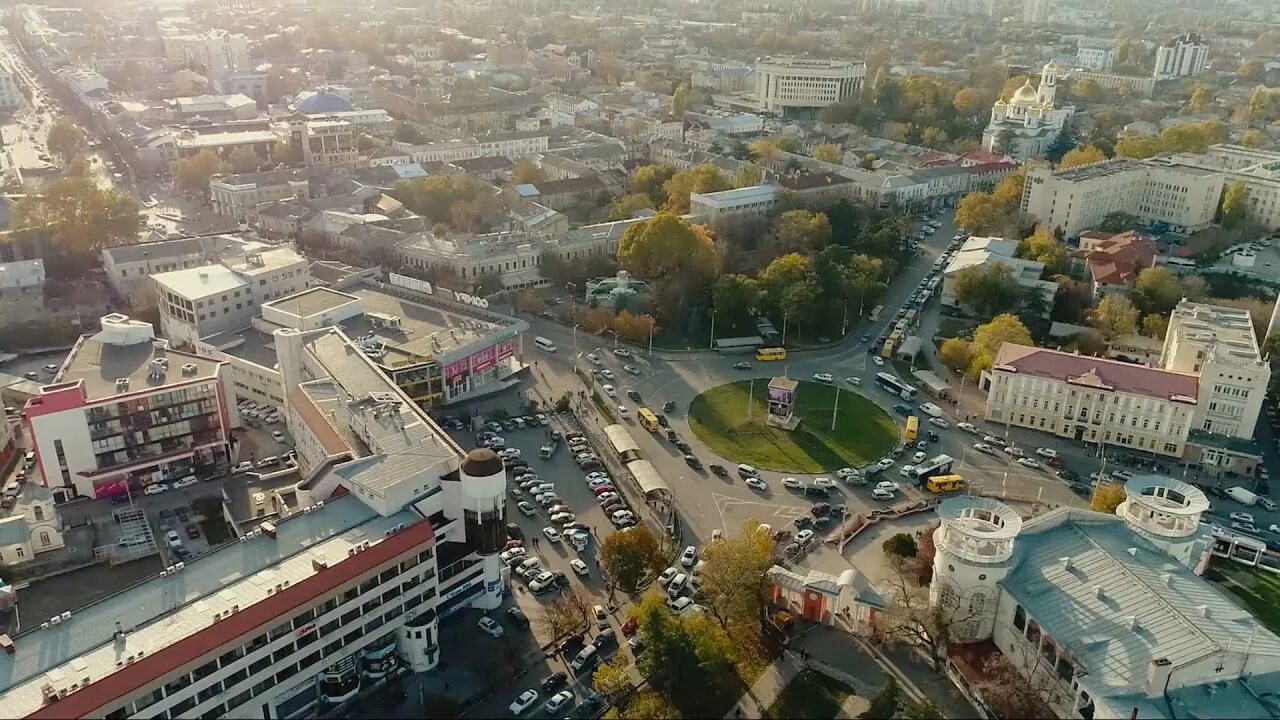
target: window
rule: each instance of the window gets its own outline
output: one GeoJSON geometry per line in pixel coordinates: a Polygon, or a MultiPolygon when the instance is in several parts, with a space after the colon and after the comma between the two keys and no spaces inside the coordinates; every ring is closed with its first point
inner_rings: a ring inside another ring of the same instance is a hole
{"type": "Polygon", "coordinates": [[[270,666],[272,661],[270,656],[265,656],[249,664],[249,670],[251,674],[256,674],[263,671],[270,666]]]}
{"type": "Polygon", "coordinates": [[[1029,620],[1027,625],[1026,638],[1033,644],[1038,644],[1041,637],[1041,631],[1035,620],[1029,620]]]}
{"type": "Polygon", "coordinates": [[[40,542],[42,547],[49,547],[51,544],[50,536],[48,531],[41,531],[39,534],[40,542]]]}
{"type": "Polygon", "coordinates": [[[1026,613],[1024,609],[1021,605],[1017,605],[1015,611],[1013,621],[1013,625],[1020,631],[1025,631],[1027,619],[1026,613]]]}

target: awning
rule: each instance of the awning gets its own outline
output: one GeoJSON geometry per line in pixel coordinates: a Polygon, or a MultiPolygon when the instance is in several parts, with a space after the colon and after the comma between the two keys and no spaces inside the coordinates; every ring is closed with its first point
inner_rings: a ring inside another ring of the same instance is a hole
{"type": "Polygon", "coordinates": [[[605,427],[605,433],[613,449],[619,456],[626,457],[628,453],[634,454],[639,452],[639,447],[627,428],[620,424],[614,424],[605,427]]]}
{"type": "Polygon", "coordinates": [[[647,497],[669,499],[671,494],[669,488],[652,464],[646,460],[635,460],[626,465],[628,470],[647,497]]]}

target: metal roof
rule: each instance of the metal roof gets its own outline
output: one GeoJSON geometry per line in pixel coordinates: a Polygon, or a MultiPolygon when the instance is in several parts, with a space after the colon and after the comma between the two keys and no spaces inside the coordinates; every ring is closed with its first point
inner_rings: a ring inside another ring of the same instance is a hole
{"type": "Polygon", "coordinates": [[[664,480],[651,463],[646,460],[636,460],[627,464],[627,468],[641,488],[646,496],[661,497],[670,497],[670,490],[664,480]]]}

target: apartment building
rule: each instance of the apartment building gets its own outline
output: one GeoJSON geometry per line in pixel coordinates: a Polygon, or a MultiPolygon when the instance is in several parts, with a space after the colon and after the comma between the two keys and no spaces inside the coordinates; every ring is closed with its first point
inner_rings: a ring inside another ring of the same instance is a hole
{"type": "Polygon", "coordinates": [[[1106,72],[1111,70],[1114,63],[1115,49],[1115,42],[1109,39],[1081,38],[1078,42],[1076,59],[1080,65],[1087,69],[1106,72]]]}
{"type": "Polygon", "coordinates": [[[360,159],[357,143],[357,130],[355,125],[344,120],[327,120],[309,120],[302,124],[303,130],[299,133],[296,122],[291,130],[295,142],[300,142],[304,162],[307,167],[354,167],[360,159]]]}
{"type": "Polygon", "coordinates": [[[466,453],[406,398],[339,329],[277,332],[275,341],[290,392],[288,421],[305,479],[295,489],[299,504],[249,529],[235,542],[170,567],[140,583],[84,607],[69,611],[0,642],[0,704],[14,717],[234,717],[297,718],[320,715],[398,672],[429,672],[446,656],[436,633],[441,620],[466,607],[493,609],[500,605],[505,585],[498,553],[504,538],[504,474],[502,462],[489,450],[466,453]]]}
{"type": "Polygon", "coordinates": [[[201,337],[246,328],[265,302],[299,292],[309,285],[308,261],[289,246],[268,249],[252,248],[240,255],[211,264],[153,275],[163,331],[172,344],[194,348],[201,337]]]}
{"type": "Polygon", "coordinates": [[[1216,144],[1209,147],[1206,153],[1197,155],[1189,154],[1178,154],[1173,157],[1178,163],[1222,171],[1227,185],[1238,182],[1243,184],[1247,195],[1246,216],[1269,231],[1280,229],[1280,152],[1226,144],[1216,144]]]}
{"type": "Polygon", "coordinates": [[[866,67],[862,61],[779,56],[758,58],[755,65],[756,98],[767,112],[781,115],[790,110],[816,110],[841,101],[859,92],[865,79],[866,67]]]}
{"type": "Polygon", "coordinates": [[[258,206],[271,202],[288,199],[308,200],[314,197],[312,182],[317,177],[314,171],[287,168],[261,172],[213,176],[209,182],[210,200],[215,214],[247,221],[255,216],[258,206]]]}
{"type": "Polygon", "coordinates": [[[140,306],[155,303],[155,285],[151,278],[153,274],[207,265],[224,256],[242,253],[247,249],[262,246],[254,241],[231,235],[213,235],[180,238],[102,248],[100,254],[107,282],[119,298],[133,305],[140,306]]]}
{"type": "Polygon", "coordinates": [[[528,156],[546,152],[548,150],[550,137],[546,131],[540,130],[519,132],[494,132],[477,136],[476,140],[479,147],[479,157],[504,157],[513,160],[528,156]]]}
{"type": "Polygon", "coordinates": [[[161,36],[167,57],[171,62],[182,64],[194,64],[204,68],[210,77],[220,79],[235,71],[251,68],[248,36],[223,30],[210,30],[206,32],[191,34],[165,33],[162,28],[161,36]]]}
{"type": "Polygon", "coordinates": [[[595,102],[578,97],[561,93],[550,93],[542,98],[549,113],[552,127],[566,126],[571,127],[576,126],[578,116],[593,117],[599,113],[599,105],[595,102]]]}
{"type": "Polygon", "coordinates": [[[1155,79],[1164,80],[1197,75],[1206,70],[1208,59],[1208,42],[1197,33],[1187,32],[1164,43],[1157,48],[1153,75],[1155,79]]]}
{"type": "Polygon", "coordinates": [[[1224,177],[1220,171],[1177,163],[1169,158],[1154,158],[1146,161],[1118,159],[1056,171],[1046,168],[1034,168],[1029,171],[1021,206],[1022,212],[1043,224],[1068,236],[1075,236],[1096,225],[1110,212],[1128,212],[1145,220],[1164,222],[1176,231],[1189,232],[1208,227],[1213,221],[1223,189],[1224,177]]]}
{"type": "Polygon", "coordinates": [[[148,484],[175,480],[226,465],[230,459],[230,430],[238,422],[228,364],[173,350],[166,341],[157,339],[152,325],[114,313],[103,317],[99,333],[81,338],[71,350],[54,379],[25,404],[25,428],[37,457],[36,466],[41,485],[66,489],[86,498],[101,498],[129,492],[142,492],[148,484]]]}
{"type": "Polygon", "coordinates": [[[1271,377],[1270,364],[1262,359],[1249,312],[1241,309],[1209,305],[1184,300],[1172,311],[1159,365],[1166,370],[1199,376],[1199,388],[1194,427],[1208,433],[1243,439],[1252,438],[1271,377]]]}
{"type": "Polygon", "coordinates": [[[1175,458],[1182,457],[1190,430],[1194,426],[1199,391],[1196,375],[1145,367],[1122,362],[1033,347],[1004,344],[1000,349],[990,373],[985,419],[991,423],[1034,429],[1078,442],[1112,445],[1175,458]]]}
{"type": "Polygon", "coordinates": [[[7,61],[0,61],[0,110],[8,111],[17,109],[21,103],[22,99],[15,73],[7,61]]]}

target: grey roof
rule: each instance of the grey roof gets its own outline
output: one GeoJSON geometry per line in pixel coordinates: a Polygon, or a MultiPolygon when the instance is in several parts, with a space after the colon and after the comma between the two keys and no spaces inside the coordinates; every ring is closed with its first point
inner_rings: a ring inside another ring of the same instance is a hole
{"type": "Polygon", "coordinates": [[[1147,667],[1152,659],[1168,658],[1175,668],[1230,648],[1258,655],[1280,657],[1280,638],[1263,627],[1218,589],[1129,528],[1121,519],[1062,508],[1028,523],[1016,541],[1015,568],[1002,585],[1038,624],[1089,673],[1096,690],[1109,686],[1108,695],[1145,691],[1147,667]],[[1061,558],[1070,558],[1065,568],[1061,558]]]}
{"type": "Polygon", "coordinates": [[[116,263],[140,262],[147,259],[156,260],[173,257],[219,252],[234,246],[238,247],[244,243],[241,239],[229,235],[185,237],[175,239],[108,247],[102,249],[103,256],[108,256],[116,263]]]}
{"type": "Polygon", "coordinates": [[[27,543],[29,528],[22,515],[12,515],[9,517],[0,519],[0,546],[21,545],[27,543]]]}

